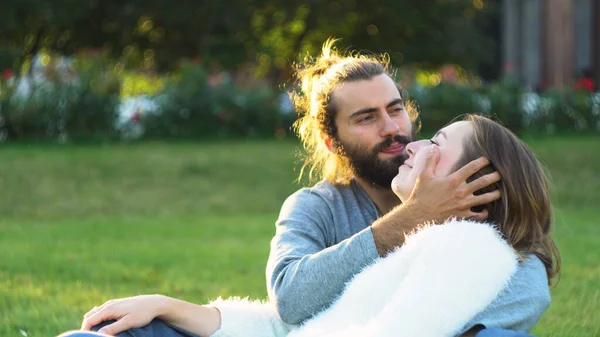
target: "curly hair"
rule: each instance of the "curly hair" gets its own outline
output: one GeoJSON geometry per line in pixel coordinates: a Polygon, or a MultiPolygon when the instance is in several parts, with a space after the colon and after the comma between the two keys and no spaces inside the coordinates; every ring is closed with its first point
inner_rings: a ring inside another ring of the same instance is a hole
{"type": "MultiPolygon", "coordinates": [[[[309,56],[305,57],[303,61],[294,65],[295,75],[299,90],[290,94],[299,117],[292,127],[300,139],[306,152],[304,156],[304,161],[298,179],[300,180],[308,168],[308,179],[312,183],[325,179],[333,183],[348,183],[353,175],[349,162],[344,156],[330,152],[323,140],[323,136],[327,136],[337,141],[337,127],[335,123],[337,108],[331,94],[340,84],[344,83],[371,79],[384,73],[393,79],[394,75],[390,67],[389,58],[386,54],[374,55],[361,55],[357,53],[349,53],[345,55],[339,52],[334,45],[337,40],[330,38],[324,43],[321,54],[316,58],[309,56]]],[[[407,111],[413,123],[413,128],[418,128],[417,122],[418,114],[410,102],[405,102],[407,111]]],[[[401,86],[396,82],[399,93],[403,92],[401,86]]]]}

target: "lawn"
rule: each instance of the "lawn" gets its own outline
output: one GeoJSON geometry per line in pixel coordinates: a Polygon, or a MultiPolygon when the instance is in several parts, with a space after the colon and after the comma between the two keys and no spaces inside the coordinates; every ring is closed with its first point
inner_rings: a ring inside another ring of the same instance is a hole
{"type": "MultiPolygon", "coordinates": [[[[219,296],[242,295],[265,298],[264,266],[275,220],[283,200],[297,188],[295,154],[298,145],[290,140],[185,144],[145,143],[98,146],[6,145],[0,149],[0,212],[0,336],[53,336],[65,330],[77,328],[83,314],[92,307],[112,298],[145,293],[161,293],[200,303],[219,296]]],[[[563,257],[563,273],[560,283],[552,290],[553,304],[533,332],[539,336],[600,336],[600,218],[598,202],[600,187],[600,158],[597,154],[600,140],[596,135],[527,139],[552,174],[556,224],[555,236],[563,257]]]]}

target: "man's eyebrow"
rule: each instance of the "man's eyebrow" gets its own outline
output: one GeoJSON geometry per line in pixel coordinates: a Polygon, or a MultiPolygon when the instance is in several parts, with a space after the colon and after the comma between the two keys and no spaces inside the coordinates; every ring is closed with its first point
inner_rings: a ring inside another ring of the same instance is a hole
{"type": "Polygon", "coordinates": [[[446,133],[442,130],[438,131],[432,138],[435,138],[439,135],[445,136],[443,137],[447,139],[447,137],[446,133]]]}
{"type": "MultiPolygon", "coordinates": [[[[356,116],[367,113],[372,113],[377,112],[377,108],[365,108],[356,111],[349,116],[350,119],[355,117],[356,116]]],[[[399,104],[403,104],[404,100],[402,98],[398,98],[393,100],[385,107],[389,109],[394,106],[399,104]]]]}
{"type": "Polygon", "coordinates": [[[398,98],[393,100],[385,107],[388,108],[389,108],[399,104],[403,104],[403,100],[404,101],[402,98],[398,98]]]}
{"type": "Polygon", "coordinates": [[[367,113],[372,113],[377,112],[377,109],[375,108],[365,108],[358,110],[353,113],[349,116],[350,119],[355,117],[356,116],[367,113]]]}

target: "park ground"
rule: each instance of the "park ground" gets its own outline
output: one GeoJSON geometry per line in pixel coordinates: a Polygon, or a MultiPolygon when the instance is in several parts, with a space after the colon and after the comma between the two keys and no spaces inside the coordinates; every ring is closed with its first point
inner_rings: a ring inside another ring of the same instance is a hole
{"type": "MultiPolygon", "coordinates": [[[[266,298],[264,268],[275,221],[284,198],[301,186],[295,180],[299,167],[296,159],[298,144],[293,141],[230,141],[215,143],[185,143],[173,144],[153,142],[109,145],[5,145],[0,148],[0,330],[0,336],[54,336],[63,331],[78,328],[83,314],[92,307],[112,298],[151,293],[160,293],[199,303],[221,296],[243,295],[258,298],[266,298]]],[[[600,335],[600,177],[599,136],[591,135],[524,138],[551,173],[555,223],[554,234],[562,255],[563,268],[561,280],[552,290],[553,303],[532,333],[540,336],[596,336],[600,335]]]]}

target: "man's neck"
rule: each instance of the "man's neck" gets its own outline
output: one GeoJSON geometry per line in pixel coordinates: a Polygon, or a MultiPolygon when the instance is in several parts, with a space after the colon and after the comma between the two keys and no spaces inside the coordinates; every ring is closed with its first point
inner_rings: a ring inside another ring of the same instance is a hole
{"type": "Polygon", "coordinates": [[[400,204],[399,198],[395,195],[391,189],[386,189],[379,187],[373,185],[360,178],[356,177],[354,178],[359,185],[366,193],[375,204],[378,209],[382,215],[386,214],[390,211],[395,207],[400,204]]]}

